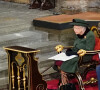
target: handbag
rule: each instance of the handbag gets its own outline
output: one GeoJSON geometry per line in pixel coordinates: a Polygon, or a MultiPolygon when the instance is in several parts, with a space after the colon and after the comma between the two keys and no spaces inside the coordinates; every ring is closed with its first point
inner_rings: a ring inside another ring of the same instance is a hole
{"type": "Polygon", "coordinates": [[[76,88],[74,84],[70,83],[63,85],[60,87],[60,90],[76,90],[76,88]]]}

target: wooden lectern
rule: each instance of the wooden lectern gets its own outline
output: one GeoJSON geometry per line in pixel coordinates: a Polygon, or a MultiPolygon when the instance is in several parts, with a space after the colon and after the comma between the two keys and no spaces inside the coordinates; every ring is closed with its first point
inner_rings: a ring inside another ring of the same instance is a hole
{"type": "Polygon", "coordinates": [[[33,49],[19,46],[9,46],[11,47],[6,47],[4,48],[6,51],[8,55],[8,66],[9,82],[9,90],[46,90],[47,86],[46,82],[43,79],[42,81],[42,77],[38,70],[38,65],[37,60],[39,59],[35,57],[36,53],[40,51],[40,50],[33,49]]]}

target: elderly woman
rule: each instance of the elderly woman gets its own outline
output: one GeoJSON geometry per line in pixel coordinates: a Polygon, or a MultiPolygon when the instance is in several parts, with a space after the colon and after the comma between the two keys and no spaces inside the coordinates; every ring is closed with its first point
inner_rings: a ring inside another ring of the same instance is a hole
{"type": "MultiPolygon", "coordinates": [[[[73,19],[73,22],[71,23],[73,26],[74,31],[76,35],[76,38],[73,46],[75,46],[71,49],[69,49],[66,51],[66,55],[70,56],[71,55],[78,55],[77,52],[80,53],[79,49],[80,51],[80,49],[87,50],[94,50],[95,43],[95,39],[94,34],[93,32],[89,30],[87,22],[83,20],[79,19],[73,19]]],[[[78,69],[78,63],[79,57],[76,57],[72,59],[67,61],[61,62],[63,61],[56,61],[55,65],[59,67],[60,67],[61,77],[61,82],[60,86],[64,85],[68,85],[69,82],[66,74],[69,73],[75,73],[78,69]]],[[[85,62],[89,60],[91,60],[92,56],[89,56],[85,55],[83,59],[84,63],[85,62]]]]}

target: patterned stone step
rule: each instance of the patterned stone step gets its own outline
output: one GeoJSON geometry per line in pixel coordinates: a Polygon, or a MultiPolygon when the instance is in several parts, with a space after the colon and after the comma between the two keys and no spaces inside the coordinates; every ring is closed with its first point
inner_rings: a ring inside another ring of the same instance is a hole
{"type": "Polygon", "coordinates": [[[14,33],[22,31],[28,31],[30,27],[30,25],[26,25],[24,24],[20,26],[19,25],[13,26],[8,27],[0,28],[0,35],[2,35],[14,33]]]}
{"type": "Polygon", "coordinates": [[[0,90],[8,90],[8,85],[9,87],[8,82],[8,76],[6,77],[0,78],[0,82],[3,82],[1,83],[0,84],[0,90]]]}
{"type": "Polygon", "coordinates": [[[2,6],[8,8],[27,8],[25,7],[29,5],[25,4],[22,4],[11,2],[0,1],[1,5],[2,6]]]}
{"type": "Polygon", "coordinates": [[[40,33],[33,31],[35,32],[31,31],[22,31],[24,32],[12,33],[14,34],[1,35],[0,38],[0,45],[2,46],[6,46],[4,45],[8,46],[14,44],[16,45],[18,43],[25,43],[30,42],[30,44],[32,40],[34,42],[38,41],[42,41],[42,39],[45,40],[49,39],[47,37],[47,33],[43,32],[44,33],[40,33]]]}

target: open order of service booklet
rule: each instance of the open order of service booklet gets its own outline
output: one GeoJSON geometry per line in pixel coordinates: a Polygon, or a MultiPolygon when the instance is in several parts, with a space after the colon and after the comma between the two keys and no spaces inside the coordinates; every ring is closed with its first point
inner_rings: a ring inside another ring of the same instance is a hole
{"type": "Polygon", "coordinates": [[[76,55],[67,56],[63,51],[62,53],[61,53],[47,59],[57,60],[64,61],[65,61],[69,60],[75,57],[79,57],[76,55]]]}

